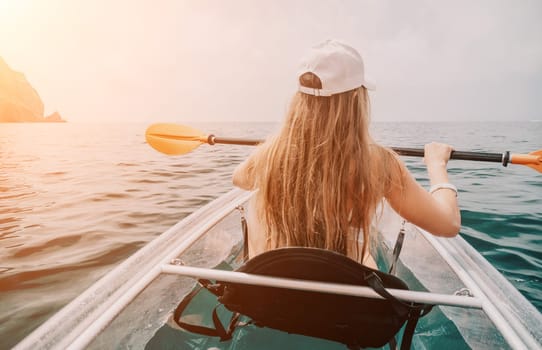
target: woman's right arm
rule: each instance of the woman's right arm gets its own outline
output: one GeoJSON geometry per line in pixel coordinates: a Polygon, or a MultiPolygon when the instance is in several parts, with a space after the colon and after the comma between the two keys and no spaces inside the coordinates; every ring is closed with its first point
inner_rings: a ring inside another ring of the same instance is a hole
{"type": "Polygon", "coordinates": [[[244,161],[237,166],[233,173],[232,180],[233,184],[238,187],[245,190],[254,190],[254,181],[253,172],[254,166],[252,157],[249,157],[244,161]]]}
{"type": "Polygon", "coordinates": [[[406,220],[435,235],[449,237],[457,235],[461,226],[461,221],[456,192],[445,185],[449,183],[446,167],[453,147],[438,143],[425,144],[425,154],[424,161],[426,165],[431,185],[441,188],[431,193],[427,192],[424,188],[419,185],[401,161],[399,161],[401,181],[394,185],[386,198],[394,210],[406,220]]]}
{"type": "Polygon", "coordinates": [[[238,187],[242,189],[251,191],[256,189],[255,180],[255,173],[256,159],[261,156],[262,149],[262,145],[259,145],[250,155],[250,156],[237,166],[233,173],[232,180],[233,184],[238,187]]]}

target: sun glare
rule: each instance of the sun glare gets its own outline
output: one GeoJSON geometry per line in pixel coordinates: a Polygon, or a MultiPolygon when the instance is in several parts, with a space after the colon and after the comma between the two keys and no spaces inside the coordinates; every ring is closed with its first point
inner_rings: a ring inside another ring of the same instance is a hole
{"type": "Polygon", "coordinates": [[[26,12],[26,10],[30,8],[32,4],[32,0],[0,0],[0,23],[4,22],[12,22],[17,21],[18,18],[26,12]]]}

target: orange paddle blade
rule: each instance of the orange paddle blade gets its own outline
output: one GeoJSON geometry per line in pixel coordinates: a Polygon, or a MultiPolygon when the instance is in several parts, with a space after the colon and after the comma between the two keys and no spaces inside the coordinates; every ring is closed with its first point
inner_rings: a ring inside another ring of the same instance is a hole
{"type": "Polygon", "coordinates": [[[512,154],[510,162],[514,164],[519,164],[527,166],[538,171],[542,173],[542,149],[526,154],[512,154]]]}
{"type": "Polygon", "coordinates": [[[202,144],[207,142],[207,136],[203,135],[199,130],[186,126],[170,123],[158,123],[148,127],[145,135],[147,143],[159,152],[169,155],[182,155],[190,152],[202,144]]]}

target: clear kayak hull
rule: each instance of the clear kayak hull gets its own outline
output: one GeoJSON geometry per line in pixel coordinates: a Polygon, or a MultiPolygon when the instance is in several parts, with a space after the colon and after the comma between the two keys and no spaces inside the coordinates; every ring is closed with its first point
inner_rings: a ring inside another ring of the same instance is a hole
{"type": "MultiPolygon", "coordinates": [[[[179,302],[195,285],[195,279],[176,274],[170,262],[181,262],[186,266],[213,272],[212,268],[224,262],[238,263],[243,241],[239,212],[235,208],[246,203],[252,194],[239,190],[233,190],[190,215],[148,244],[97,282],[17,345],[14,349],[142,348],[159,334],[171,337],[172,344],[161,342],[161,348],[180,348],[174,339],[181,331],[171,326],[171,313],[179,302]]],[[[468,307],[438,306],[428,315],[420,319],[413,341],[413,348],[474,349],[540,349],[542,340],[542,316],[512,285],[466,242],[459,237],[451,239],[439,239],[409,225],[396,273],[414,290],[445,296],[443,300],[464,300],[468,307]]],[[[381,214],[375,222],[375,239],[371,242],[380,270],[387,270],[391,262],[391,252],[401,224],[400,218],[387,207],[383,207],[381,214]]],[[[275,344],[268,339],[279,340],[276,333],[242,331],[237,343],[215,344],[210,339],[204,347],[202,339],[190,342],[200,348],[216,347],[226,349],[262,348],[262,344],[275,344]]],[[[295,347],[302,346],[321,349],[336,348],[337,344],[307,337],[284,335],[283,341],[295,347]]]]}

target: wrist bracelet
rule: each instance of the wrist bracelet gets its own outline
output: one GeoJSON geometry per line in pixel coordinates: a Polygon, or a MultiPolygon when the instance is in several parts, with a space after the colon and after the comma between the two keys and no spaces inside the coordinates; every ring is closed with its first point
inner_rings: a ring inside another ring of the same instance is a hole
{"type": "Polygon", "coordinates": [[[457,187],[450,183],[442,183],[440,184],[436,184],[430,187],[429,193],[431,194],[439,190],[443,189],[447,189],[451,190],[455,192],[455,193],[457,197],[458,193],[457,187]]]}

